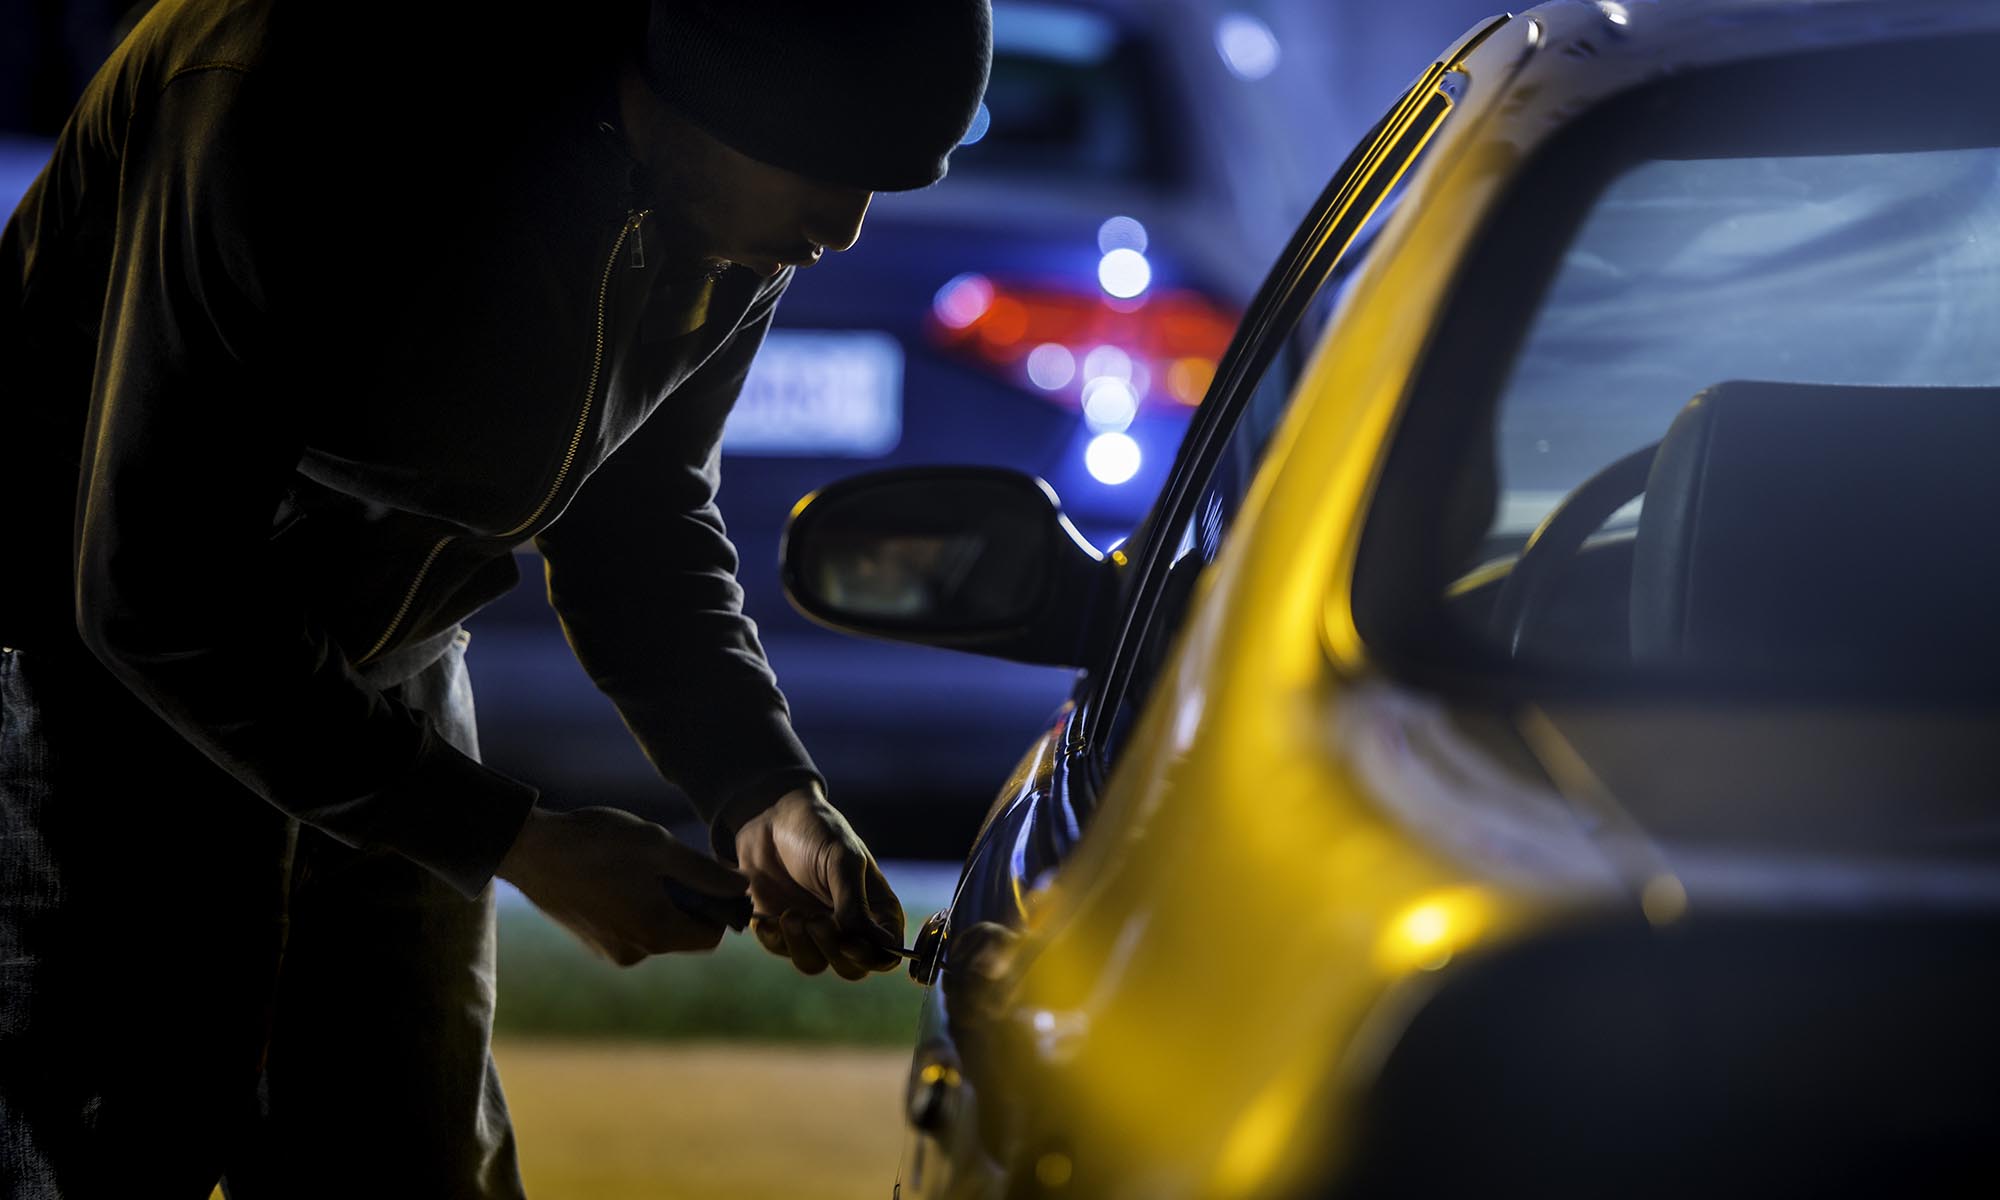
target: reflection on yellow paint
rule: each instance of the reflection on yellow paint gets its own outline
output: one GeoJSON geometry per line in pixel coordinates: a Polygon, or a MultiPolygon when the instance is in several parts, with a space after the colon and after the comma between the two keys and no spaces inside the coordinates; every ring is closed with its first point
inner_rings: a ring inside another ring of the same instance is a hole
{"type": "Polygon", "coordinates": [[[1057,1189],[1065,1187],[1073,1177],[1073,1163],[1068,1155],[1058,1152],[1051,1152],[1042,1155],[1035,1164],[1035,1175],[1037,1180],[1044,1188],[1057,1189]]]}
{"type": "Polygon", "coordinates": [[[1483,890],[1476,887],[1460,887],[1425,895],[1394,916],[1385,928],[1376,948],[1377,965],[1392,973],[1440,969],[1460,949],[1476,941],[1491,919],[1493,903],[1483,890]]]}
{"type": "Polygon", "coordinates": [[[1303,1091],[1289,1080],[1268,1090],[1247,1108],[1225,1140],[1217,1164],[1213,1193],[1222,1196],[1254,1195],[1266,1189],[1286,1149],[1300,1113],[1303,1091]]]}

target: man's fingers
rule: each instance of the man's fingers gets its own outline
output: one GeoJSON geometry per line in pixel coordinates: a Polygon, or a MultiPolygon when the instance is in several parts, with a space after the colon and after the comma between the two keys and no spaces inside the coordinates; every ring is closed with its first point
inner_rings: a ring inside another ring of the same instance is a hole
{"type": "Polygon", "coordinates": [[[768,952],[780,957],[789,958],[790,952],[783,932],[777,920],[753,920],[752,930],[755,937],[768,952]]]}
{"type": "Polygon", "coordinates": [[[805,975],[815,975],[824,971],[829,964],[826,957],[809,933],[807,918],[797,910],[789,910],[783,916],[780,923],[789,956],[798,970],[805,975]]]}
{"type": "Polygon", "coordinates": [[[831,918],[822,914],[806,917],[805,926],[807,934],[820,954],[839,976],[850,981],[860,979],[868,973],[867,968],[853,961],[850,951],[854,941],[843,936],[831,918]]]}
{"type": "Polygon", "coordinates": [[[852,938],[843,938],[842,945],[846,959],[855,965],[860,973],[849,978],[860,978],[867,973],[894,970],[901,960],[894,954],[882,947],[862,942],[852,938]]]}
{"type": "Polygon", "coordinates": [[[864,853],[847,853],[837,857],[830,874],[829,887],[832,896],[834,919],[840,930],[851,937],[863,939],[877,946],[900,946],[903,924],[901,907],[876,863],[864,853]]]}
{"type": "Polygon", "coordinates": [[[868,870],[868,910],[873,923],[888,935],[890,946],[899,947],[904,944],[906,925],[905,914],[898,898],[877,865],[871,859],[868,870]]]}
{"type": "Polygon", "coordinates": [[[868,860],[862,855],[844,847],[834,853],[826,875],[835,920],[844,929],[856,929],[867,921],[866,909],[868,860]]]}

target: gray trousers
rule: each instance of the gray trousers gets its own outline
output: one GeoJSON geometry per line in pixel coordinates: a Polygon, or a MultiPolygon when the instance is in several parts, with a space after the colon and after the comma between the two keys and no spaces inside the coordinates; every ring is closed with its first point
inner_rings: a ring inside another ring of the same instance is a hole
{"type": "MultiPolygon", "coordinates": [[[[10,1200],[116,1197],[204,1200],[219,1180],[232,1200],[326,1197],[520,1198],[514,1140],[489,1045],[494,996],[494,912],[491,890],[472,902],[400,855],[354,850],[284,816],[195,751],[88,657],[0,651],[0,1196],[10,1200]]],[[[478,753],[462,635],[393,691],[432,719],[455,746],[478,753]]]]}

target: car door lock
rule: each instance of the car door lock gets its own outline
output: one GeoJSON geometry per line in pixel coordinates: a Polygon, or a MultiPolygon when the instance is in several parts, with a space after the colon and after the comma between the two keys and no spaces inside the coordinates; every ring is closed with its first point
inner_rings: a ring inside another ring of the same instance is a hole
{"type": "Polygon", "coordinates": [[[947,924],[949,913],[941,911],[933,914],[924,921],[913,943],[909,967],[910,977],[919,984],[928,986],[935,982],[942,967],[947,924]]]}

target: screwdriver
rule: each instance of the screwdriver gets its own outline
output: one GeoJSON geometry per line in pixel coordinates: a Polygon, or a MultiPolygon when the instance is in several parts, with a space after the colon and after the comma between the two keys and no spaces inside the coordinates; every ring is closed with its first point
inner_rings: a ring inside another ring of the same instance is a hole
{"type": "MultiPolygon", "coordinates": [[[[675,906],[687,912],[724,925],[739,932],[746,930],[752,919],[776,923],[780,918],[776,915],[756,912],[748,895],[724,897],[702,893],[666,876],[661,880],[675,906]]],[[[916,951],[908,948],[889,946],[878,947],[905,959],[917,959],[916,951]]]]}

